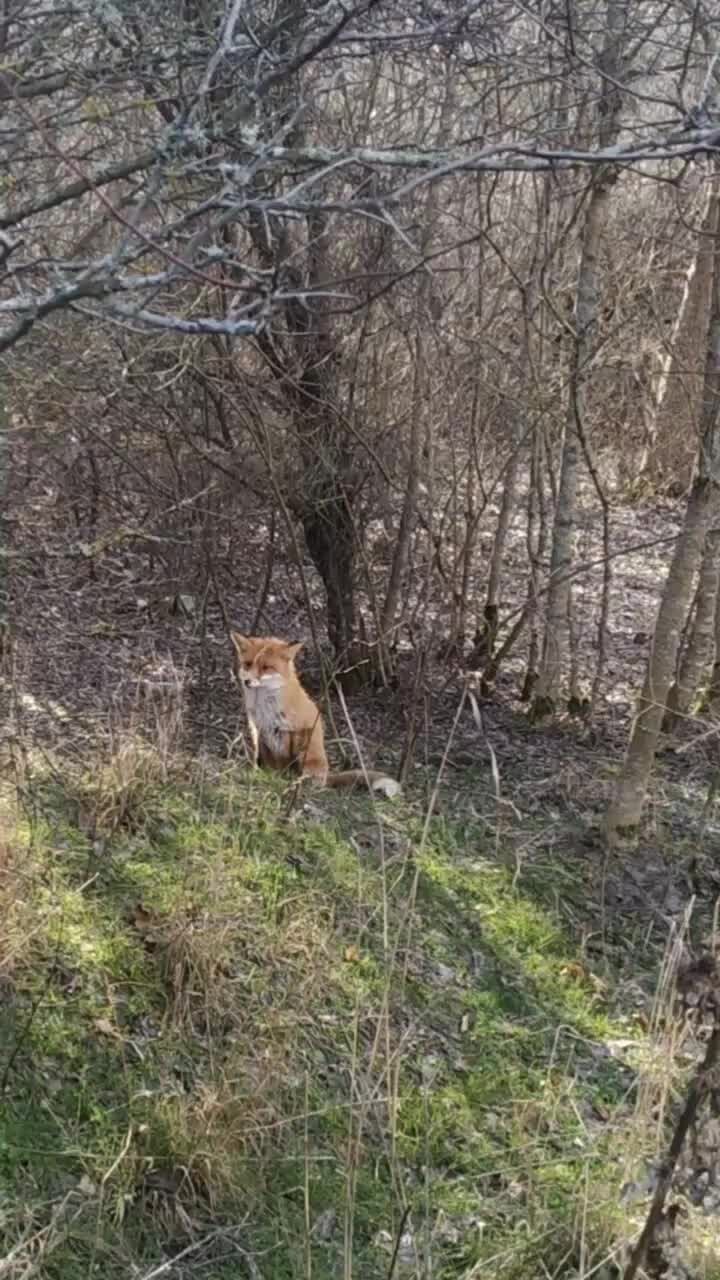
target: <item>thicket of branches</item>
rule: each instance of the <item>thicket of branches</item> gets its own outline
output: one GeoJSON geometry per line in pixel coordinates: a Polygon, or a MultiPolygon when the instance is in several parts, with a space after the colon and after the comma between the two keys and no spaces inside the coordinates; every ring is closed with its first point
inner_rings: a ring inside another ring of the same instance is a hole
{"type": "Polygon", "coordinates": [[[35,0],[1,0],[0,33],[2,455],[6,474],[5,554],[81,554],[101,573],[104,550],[123,541],[144,557],[164,594],[207,582],[231,608],[242,590],[243,530],[259,529],[311,564],[327,600],[327,638],[347,679],[389,680],[402,647],[440,650],[463,668],[481,669],[488,688],[511,653],[523,654],[522,690],[536,715],[592,710],[603,695],[616,509],[660,490],[689,495],[687,521],[676,547],[612,829],[636,824],[665,707],[685,710],[713,664],[717,583],[715,536],[720,293],[717,271],[718,42],[720,21],[710,0],[421,0],[307,3],[302,0],[90,0],[67,7],[35,0]],[[581,608],[596,647],[579,651],[573,587],[600,563],[603,588],[581,608]],[[681,673],[677,663],[684,626],[688,644],[681,673]]]}

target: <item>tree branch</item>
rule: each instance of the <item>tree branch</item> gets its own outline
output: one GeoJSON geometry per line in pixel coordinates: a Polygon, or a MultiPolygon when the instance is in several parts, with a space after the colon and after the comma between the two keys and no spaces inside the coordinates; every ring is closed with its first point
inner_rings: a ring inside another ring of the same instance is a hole
{"type": "Polygon", "coordinates": [[[149,150],[127,160],[108,165],[37,200],[27,202],[14,211],[0,214],[0,230],[16,226],[34,215],[51,210],[117,180],[123,179],[143,170],[148,169],[157,158],[157,151],[149,150]]]}

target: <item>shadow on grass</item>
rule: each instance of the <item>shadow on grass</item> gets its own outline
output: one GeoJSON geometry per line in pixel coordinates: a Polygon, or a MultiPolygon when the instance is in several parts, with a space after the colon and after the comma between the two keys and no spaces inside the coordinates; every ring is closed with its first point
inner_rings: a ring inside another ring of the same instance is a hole
{"type": "Polygon", "coordinates": [[[617,1200],[617,1131],[627,1111],[633,1077],[602,1050],[605,1039],[619,1033],[574,948],[549,912],[521,891],[483,849],[482,833],[435,822],[420,850],[419,817],[411,803],[374,807],[367,796],[334,809],[315,794],[289,812],[283,785],[228,772],[200,785],[188,777],[140,788],[125,822],[86,831],[87,796],[76,786],[38,780],[32,820],[17,819],[3,943],[8,977],[0,1011],[6,1092],[0,1120],[0,1189],[4,1246],[23,1260],[35,1237],[45,1240],[45,1274],[74,1278],[99,1264],[111,1279],[144,1270],[189,1245],[217,1278],[244,1270],[254,1277],[336,1276],[351,1257],[354,1277],[384,1275],[403,1220],[405,1265],[450,1278],[490,1265],[494,1277],[523,1276],[575,1253],[581,1228],[586,1259],[611,1248],[617,1200]]]}

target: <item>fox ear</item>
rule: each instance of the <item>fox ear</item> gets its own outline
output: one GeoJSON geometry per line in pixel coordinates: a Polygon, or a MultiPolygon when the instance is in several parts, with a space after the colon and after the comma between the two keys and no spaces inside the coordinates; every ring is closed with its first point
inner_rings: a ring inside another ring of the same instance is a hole
{"type": "Polygon", "coordinates": [[[241,634],[236,632],[231,632],[230,637],[233,644],[238,653],[242,655],[246,650],[248,646],[248,638],[241,634]]]}
{"type": "Polygon", "coordinates": [[[288,657],[291,661],[295,659],[303,647],[304,642],[302,641],[285,644],[286,650],[288,657]]]}

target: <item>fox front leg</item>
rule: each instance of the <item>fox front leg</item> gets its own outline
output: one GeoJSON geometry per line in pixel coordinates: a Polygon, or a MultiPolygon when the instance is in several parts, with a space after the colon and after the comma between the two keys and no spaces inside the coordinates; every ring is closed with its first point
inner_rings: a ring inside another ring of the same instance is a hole
{"type": "Polygon", "coordinates": [[[249,719],[248,724],[248,731],[249,747],[248,752],[250,765],[254,769],[258,768],[259,760],[259,735],[257,727],[253,721],[249,719]]]}

